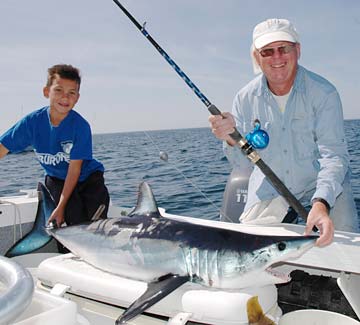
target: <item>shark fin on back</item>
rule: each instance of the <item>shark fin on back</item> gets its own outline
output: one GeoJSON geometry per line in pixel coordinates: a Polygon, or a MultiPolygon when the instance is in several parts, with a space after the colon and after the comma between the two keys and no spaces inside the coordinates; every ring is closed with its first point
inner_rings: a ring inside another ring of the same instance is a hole
{"type": "Polygon", "coordinates": [[[12,257],[26,254],[31,253],[41,248],[50,242],[52,238],[46,231],[45,228],[48,220],[52,212],[55,208],[55,203],[50,193],[46,187],[40,181],[37,188],[38,196],[38,205],[37,209],[36,216],[33,227],[29,233],[22,238],[21,238],[6,252],[5,257],[12,257]]]}
{"type": "Polygon", "coordinates": [[[139,186],[139,188],[136,207],[129,213],[129,217],[137,215],[145,215],[151,217],[159,217],[161,216],[159,210],[158,211],[158,206],[152,191],[148,183],[144,182],[142,182],[139,186]]]}
{"type": "Polygon", "coordinates": [[[189,280],[190,276],[182,276],[171,274],[167,274],[156,281],[150,282],[147,289],[142,296],[141,296],[133,303],[129,307],[116,321],[115,325],[125,324],[131,319],[135,317],[143,312],[149,308],[189,280]]]}

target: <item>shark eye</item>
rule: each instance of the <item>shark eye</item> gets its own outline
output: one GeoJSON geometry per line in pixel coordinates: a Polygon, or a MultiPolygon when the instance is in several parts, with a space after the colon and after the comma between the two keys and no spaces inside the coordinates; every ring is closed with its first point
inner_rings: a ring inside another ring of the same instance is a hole
{"type": "Polygon", "coordinates": [[[277,244],[279,251],[281,251],[285,250],[286,246],[286,243],[282,242],[280,242],[277,244]]]}

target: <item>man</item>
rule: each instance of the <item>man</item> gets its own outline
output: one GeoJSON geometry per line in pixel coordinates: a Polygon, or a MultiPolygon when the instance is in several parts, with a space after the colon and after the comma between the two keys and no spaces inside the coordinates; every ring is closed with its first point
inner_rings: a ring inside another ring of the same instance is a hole
{"type": "MultiPolygon", "coordinates": [[[[309,234],[315,225],[320,231],[320,237],[317,242],[317,246],[324,246],[332,242],[334,229],[358,232],[357,214],[349,181],[349,157],[344,132],[341,100],[335,87],[321,76],[307,70],[298,64],[300,56],[300,46],[298,33],[292,24],[286,19],[269,19],[255,26],[253,34],[253,43],[251,47],[251,54],[255,73],[263,72],[239,91],[234,100],[232,114],[226,113],[221,116],[210,116],[209,120],[213,132],[217,138],[226,141],[226,151],[230,162],[234,165],[241,153],[235,142],[229,135],[235,127],[243,134],[248,134],[254,129],[254,124],[260,122],[262,128],[268,133],[270,140],[269,145],[258,153],[262,158],[305,207],[310,207],[305,233],[309,234]]],[[[279,222],[288,219],[288,205],[267,180],[259,168],[255,167],[249,179],[248,199],[244,212],[240,217],[240,222],[249,223],[266,223],[270,214],[275,214],[279,222]]]]}

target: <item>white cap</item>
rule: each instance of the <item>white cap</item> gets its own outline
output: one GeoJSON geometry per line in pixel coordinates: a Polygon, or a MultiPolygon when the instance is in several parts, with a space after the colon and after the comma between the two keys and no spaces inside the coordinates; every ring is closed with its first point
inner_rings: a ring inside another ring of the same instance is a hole
{"type": "Polygon", "coordinates": [[[256,74],[262,72],[255,58],[253,53],[255,49],[259,49],[273,42],[282,41],[286,41],[294,43],[299,43],[299,36],[295,28],[291,22],[285,19],[272,18],[274,19],[268,19],[262,22],[255,26],[253,33],[253,41],[252,45],[250,49],[253,66],[254,73],[256,74]]]}
{"type": "Polygon", "coordinates": [[[259,49],[270,43],[278,41],[287,41],[295,43],[299,42],[299,36],[295,28],[289,20],[283,19],[275,19],[277,18],[264,21],[255,26],[253,33],[253,43],[256,49],[259,49]]]}

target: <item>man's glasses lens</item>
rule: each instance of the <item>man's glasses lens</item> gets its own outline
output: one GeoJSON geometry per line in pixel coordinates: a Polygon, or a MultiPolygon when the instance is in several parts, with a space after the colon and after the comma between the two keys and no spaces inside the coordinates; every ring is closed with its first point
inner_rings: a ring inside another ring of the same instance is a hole
{"type": "Polygon", "coordinates": [[[274,48],[266,48],[259,50],[260,55],[263,57],[269,57],[275,54],[275,50],[278,50],[280,54],[287,54],[291,52],[295,45],[295,44],[294,44],[285,45],[274,48]]]}

